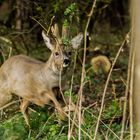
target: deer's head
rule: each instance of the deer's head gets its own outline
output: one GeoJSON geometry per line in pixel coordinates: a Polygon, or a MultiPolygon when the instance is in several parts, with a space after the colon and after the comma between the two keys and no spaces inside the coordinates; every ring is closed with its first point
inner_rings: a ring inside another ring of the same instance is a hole
{"type": "MultiPolygon", "coordinates": [[[[42,35],[42,36],[46,45],[51,51],[52,52],[50,57],[49,60],[50,65],[54,72],[57,73],[61,71],[62,69],[68,66],[70,61],[69,58],[69,53],[65,51],[65,47],[63,43],[62,44],[62,40],[57,32],[58,32],[58,27],[59,26],[55,25],[56,26],[54,32],[53,30],[53,34],[55,37],[54,41],[51,40],[48,36],[48,34],[47,36],[43,30],[42,35]]],[[[71,45],[73,48],[77,48],[81,43],[83,36],[81,33],[79,34],[71,40],[71,45]]]]}

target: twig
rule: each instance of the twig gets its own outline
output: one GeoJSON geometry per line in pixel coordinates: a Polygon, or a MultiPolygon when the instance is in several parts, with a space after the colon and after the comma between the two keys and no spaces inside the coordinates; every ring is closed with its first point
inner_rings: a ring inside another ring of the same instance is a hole
{"type": "MultiPolygon", "coordinates": [[[[88,140],[93,140],[93,138],[86,132],[81,128],[80,128],[83,133],[90,139],[88,140]]],[[[79,127],[79,125],[74,121],[72,121],[74,120],[70,118],[71,120],[78,129],[79,127]]]]}
{"type": "Polygon", "coordinates": [[[18,100],[14,101],[13,101],[7,104],[0,108],[0,111],[16,103],[21,102],[18,100]]]}
{"type": "Polygon", "coordinates": [[[44,26],[38,21],[33,17],[30,16],[30,18],[37,22],[46,32],[48,32],[44,26]]]}
{"type": "Polygon", "coordinates": [[[59,88],[61,89],[59,89],[63,100],[66,106],[68,106],[63,93],[62,88],[62,82],[61,84],[62,80],[62,71],[60,71],[59,76],[59,88]]]}
{"type": "Polygon", "coordinates": [[[12,47],[9,47],[9,51],[8,58],[10,58],[12,54],[12,47]]]}
{"type": "MultiPolygon", "coordinates": [[[[122,126],[121,131],[120,140],[123,140],[125,126],[126,118],[127,105],[128,101],[127,102],[128,98],[128,95],[130,87],[130,80],[132,72],[131,70],[132,60],[132,53],[130,49],[129,60],[128,68],[127,75],[126,87],[125,94],[125,99],[123,109],[123,113],[122,126]]],[[[127,40],[129,33],[126,35],[126,40],[127,40]]]]}
{"type": "Polygon", "coordinates": [[[49,27],[47,31],[47,35],[48,35],[51,29],[52,24],[55,17],[54,15],[51,19],[51,21],[49,27]]]}
{"type": "Polygon", "coordinates": [[[106,82],[102,97],[101,105],[99,114],[96,126],[94,135],[94,139],[92,140],[96,140],[98,130],[101,117],[101,116],[103,109],[105,97],[107,89],[110,79],[112,72],[118,58],[123,47],[125,43],[127,38],[126,37],[127,37],[129,33],[127,33],[127,34],[120,47],[112,64],[112,66],[109,72],[106,82]]]}
{"type": "MultiPolygon", "coordinates": [[[[119,136],[107,125],[101,120],[100,121],[108,130],[109,131],[119,140],[119,136]]],[[[83,110],[86,111],[92,115],[95,119],[99,119],[88,110],[83,110]]]]}
{"type": "Polygon", "coordinates": [[[49,121],[54,115],[54,112],[47,120],[44,124],[42,128],[36,136],[35,139],[36,140],[40,137],[45,128],[45,127],[49,121]]]}
{"type": "Polygon", "coordinates": [[[4,53],[1,49],[0,52],[3,58],[3,62],[5,62],[6,58],[5,59],[5,54],[4,53]]]}
{"type": "MultiPolygon", "coordinates": [[[[112,118],[112,119],[109,124],[108,127],[109,128],[110,128],[117,114],[117,112],[112,118]]],[[[108,135],[110,130],[108,129],[106,133],[106,138],[108,135]]],[[[119,138],[119,137],[118,136],[118,138],[119,138]]]]}
{"type": "Polygon", "coordinates": [[[66,129],[64,128],[68,126],[66,125],[62,127],[59,133],[55,139],[55,140],[59,140],[60,138],[58,137],[62,135],[60,134],[62,134],[64,129],[66,129]]]}
{"type": "Polygon", "coordinates": [[[55,17],[54,15],[51,19],[50,25],[49,26],[47,31],[46,28],[38,21],[33,17],[29,17],[38,23],[47,33],[47,36],[49,34],[53,21],[55,17]]]}
{"type": "Polygon", "coordinates": [[[79,99],[79,119],[78,117],[79,125],[79,129],[78,136],[79,140],[81,139],[81,113],[82,99],[83,89],[84,83],[83,85],[85,77],[86,76],[85,67],[86,54],[87,40],[87,32],[91,18],[92,15],[94,11],[94,9],[96,5],[96,0],[94,0],[92,6],[92,7],[88,16],[88,18],[85,29],[84,34],[84,52],[83,59],[82,68],[81,83],[78,95],[79,99]]]}
{"type": "MultiPolygon", "coordinates": [[[[74,59],[73,72],[71,79],[70,91],[69,104],[69,110],[68,114],[69,118],[68,116],[69,120],[68,121],[69,126],[68,124],[69,127],[68,132],[68,140],[70,140],[73,129],[74,124],[72,122],[72,126],[71,124],[70,115],[71,117],[71,113],[70,109],[71,111],[70,105],[71,107],[70,103],[71,105],[71,99],[72,101],[71,96],[72,96],[71,93],[72,95],[72,90],[74,77],[74,73],[76,66],[77,54],[77,50],[76,50],[74,55],[74,59]]],[[[75,110],[73,120],[74,122],[76,115],[76,108],[75,110]]]]}
{"type": "Polygon", "coordinates": [[[86,110],[87,110],[92,107],[98,104],[96,103],[98,102],[95,102],[93,103],[88,106],[83,109],[86,110]]]}

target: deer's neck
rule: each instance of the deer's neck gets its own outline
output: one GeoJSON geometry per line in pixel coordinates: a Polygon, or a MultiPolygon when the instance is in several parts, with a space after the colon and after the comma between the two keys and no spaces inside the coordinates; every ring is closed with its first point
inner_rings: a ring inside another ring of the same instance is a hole
{"type": "Polygon", "coordinates": [[[53,56],[51,55],[49,59],[45,64],[45,72],[49,72],[48,71],[52,73],[54,75],[58,76],[62,73],[61,72],[56,66],[54,61],[53,60],[53,56]]]}

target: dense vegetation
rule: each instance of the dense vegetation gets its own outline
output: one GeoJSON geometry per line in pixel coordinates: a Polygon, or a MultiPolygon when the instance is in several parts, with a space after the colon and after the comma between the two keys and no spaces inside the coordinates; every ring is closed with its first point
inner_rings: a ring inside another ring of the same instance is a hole
{"type": "MultiPolygon", "coordinates": [[[[68,30],[68,37],[63,39],[65,45],[69,45],[69,40],[80,32],[85,33],[86,26],[89,16],[90,18],[90,22],[87,30],[86,43],[83,40],[83,44],[76,50],[73,50],[69,47],[68,49],[72,51],[71,62],[66,80],[67,81],[63,92],[65,96],[72,96],[72,100],[76,104],[78,99],[79,91],[81,85],[82,65],[84,53],[84,46],[86,45],[86,54],[85,67],[86,74],[84,78],[84,82],[82,91],[82,115],[84,119],[84,123],[80,125],[81,132],[80,136],[78,135],[79,129],[78,119],[73,119],[76,123],[72,129],[71,138],[72,140],[80,138],[83,140],[89,140],[95,138],[95,134],[97,140],[116,140],[123,136],[125,140],[129,139],[129,116],[126,112],[126,119],[123,121],[123,112],[126,101],[128,95],[125,94],[126,86],[129,49],[129,10],[128,0],[99,0],[95,1],[89,0],[80,0],[82,1],[74,0],[0,0],[0,62],[1,64],[10,57],[16,54],[25,54],[45,62],[48,58],[50,53],[46,47],[41,36],[41,32],[43,28],[48,29],[51,23],[53,16],[55,16],[53,22],[57,22],[61,29],[64,25],[68,30]],[[94,1],[96,5],[92,15],[89,14],[94,1]],[[98,122],[100,109],[103,108],[100,118],[99,123],[98,122]],[[120,48],[119,57],[116,56],[120,48]],[[98,57],[97,61],[90,61],[98,57]],[[111,69],[110,75],[108,75],[111,69]],[[97,124],[99,125],[97,130],[97,124]]],[[[29,108],[30,120],[30,128],[27,126],[19,109],[19,101],[18,97],[13,97],[11,105],[1,110],[0,127],[0,140],[35,140],[33,139],[41,140],[64,140],[68,139],[69,125],[68,118],[64,121],[60,120],[59,116],[53,107],[47,106],[43,108],[32,104],[29,108]]]]}

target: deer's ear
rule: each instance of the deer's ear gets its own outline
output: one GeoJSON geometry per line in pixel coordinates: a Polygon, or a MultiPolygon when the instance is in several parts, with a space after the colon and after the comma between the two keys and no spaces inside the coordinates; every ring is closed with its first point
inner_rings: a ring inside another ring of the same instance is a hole
{"type": "Polygon", "coordinates": [[[71,41],[72,47],[75,49],[79,48],[78,47],[81,43],[83,39],[83,33],[79,33],[78,35],[74,37],[71,41]]]}
{"type": "Polygon", "coordinates": [[[46,35],[44,31],[42,31],[42,36],[47,47],[52,51],[54,50],[54,46],[51,42],[49,37],[46,35]]]}

